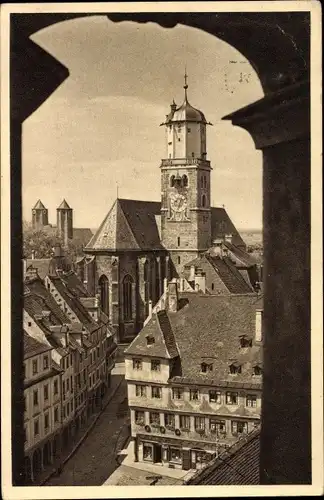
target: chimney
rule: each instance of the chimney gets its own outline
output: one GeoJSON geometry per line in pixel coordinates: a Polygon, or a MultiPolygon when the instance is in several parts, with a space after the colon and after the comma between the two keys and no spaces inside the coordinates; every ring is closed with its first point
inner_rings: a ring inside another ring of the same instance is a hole
{"type": "Polygon", "coordinates": [[[191,282],[195,280],[195,266],[193,265],[191,266],[190,267],[190,272],[189,276],[188,281],[191,282]]]}
{"type": "Polygon", "coordinates": [[[204,273],[200,270],[199,270],[196,275],[195,278],[195,291],[202,291],[204,294],[206,291],[206,280],[205,273],[204,273]]]}
{"type": "Polygon", "coordinates": [[[178,308],[178,288],[176,279],[175,278],[169,283],[168,288],[168,311],[171,312],[177,312],[178,308]]]}
{"type": "Polygon", "coordinates": [[[32,260],[36,259],[35,258],[35,254],[36,254],[35,250],[32,250],[31,254],[32,256],[32,260]]]}

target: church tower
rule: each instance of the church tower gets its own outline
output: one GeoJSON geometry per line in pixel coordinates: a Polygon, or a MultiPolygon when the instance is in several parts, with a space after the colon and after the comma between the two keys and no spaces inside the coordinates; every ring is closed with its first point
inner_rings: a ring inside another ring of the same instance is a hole
{"type": "Polygon", "coordinates": [[[210,176],[211,172],[210,163],[207,159],[206,140],[206,126],[212,124],[207,122],[203,113],[189,104],[187,94],[187,77],[185,73],[184,101],[179,108],[173,100],[170,112],[162,125],[166,127],[167,158],[162,159],[161,168],[161,233],[162,243],[169,252],[176,273],[182,269],[183,265],[208,249],[211,244],[210,176]]]}
{"type": "Polygon", "coordinates": [[[67,245],[68,239],[73,239],[73,210],[69,206],[65,199],[64,199],[60,205],[57,209],[57,229],[59,234],[63,239],[65,245],[67,245]]]}
{"type": "Polygon", "coordinates": [[[32,225],[33,229],[42,229],[43,227],[48,225],[48,208],[47,210],[41,201],[42,200],[38,200],[35,206],[33,207],[32,212],[32,225]]]}

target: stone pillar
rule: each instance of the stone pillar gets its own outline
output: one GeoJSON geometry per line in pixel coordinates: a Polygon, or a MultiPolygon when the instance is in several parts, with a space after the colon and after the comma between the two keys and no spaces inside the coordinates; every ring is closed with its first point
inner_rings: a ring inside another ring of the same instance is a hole
{"type": "Polygon", "coordinates": [[[132,320],[136,321],[136,285],[135,280],[132,284],[132,320]]]}
{"type": "Polygon", "coordinates": [[[138,260],[138,314],[138,318],[139,322],[143,322],[145,318],[145,304],[146,300],[145,291],[144,266],[145,266],[146,258],[144,257],[139,257],[138,260]]]}
{"type": "Polygon", "coordinates": [[[159,298],[158,296],[157,301],[161,296],[163,292],[162,289],[162,276],[161,261],[161,257],[159,256],[155,259],[157,259],[158,271],[158,278],[157,276],[159,287],[159,298]]]}
{"type": "Polygon", "coordinates": [[[169,259],[170,259],[168,255],[165,258],[165,278],[166,278],[168,282],[170,278],[170,272],[169,267],[170,267],[169,263],[169,259]]]}
{"type": "Polygon", "coordinates": [[[226,118],[250,132],[257,148],[263,151],[263,220],[264,242],[264,353],[260,468],[261,484],[311,484],[311,421],[310,348],[310,139],[309,82],[303,81],[272,94],[249,106],[233,113],[226,118]]]}

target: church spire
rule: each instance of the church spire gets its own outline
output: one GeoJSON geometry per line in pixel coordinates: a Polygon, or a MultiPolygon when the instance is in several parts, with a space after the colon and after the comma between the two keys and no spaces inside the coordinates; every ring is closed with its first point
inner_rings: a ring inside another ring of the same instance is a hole
{"type": "Polygon", "coordinates": [[[187,92],[188,86],[187,82],[188,74],[187,76],[186,65],[185,67],[184,82],[185,82],[184,87],[183,87],[185,91],[185,99],[187,102],[187,92]]]}

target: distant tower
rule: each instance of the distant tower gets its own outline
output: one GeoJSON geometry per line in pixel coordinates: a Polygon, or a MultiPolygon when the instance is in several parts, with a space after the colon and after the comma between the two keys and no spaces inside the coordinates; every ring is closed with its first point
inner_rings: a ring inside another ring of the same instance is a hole
{"type": "Polygon", "coordinates": [[[68,240],[73,238],[73,211],[65,200],[65,198],[57,209],[57,229],[59,234],[63,239],[65,247],[68,242],[68,240]]]}
{"type": "Polygon", "coordinates": [[[185,73],[184,92],[184,101],[179,108],[173,101],[170,112],[163,124],[166,129],[167,157],[161,162],[161,233],[163,246],[169,251],[176,273],[180,271],[185,263],[207,250],[211,244],[210,176],[211,172],[210,163],[207,159],[206,140],[206,126],[210,125],[201,111],[190,105],[187,96],[187,76],[185,73]]]}
{"type": "Polygon", "coordinates": [[[35,206],[33,207],[32,212],[32,225],[33,229],[42,229],[43,227],[48,225],[48,208],[47,210],[41,201],[42,200],[38,200],[35,206]]]}

